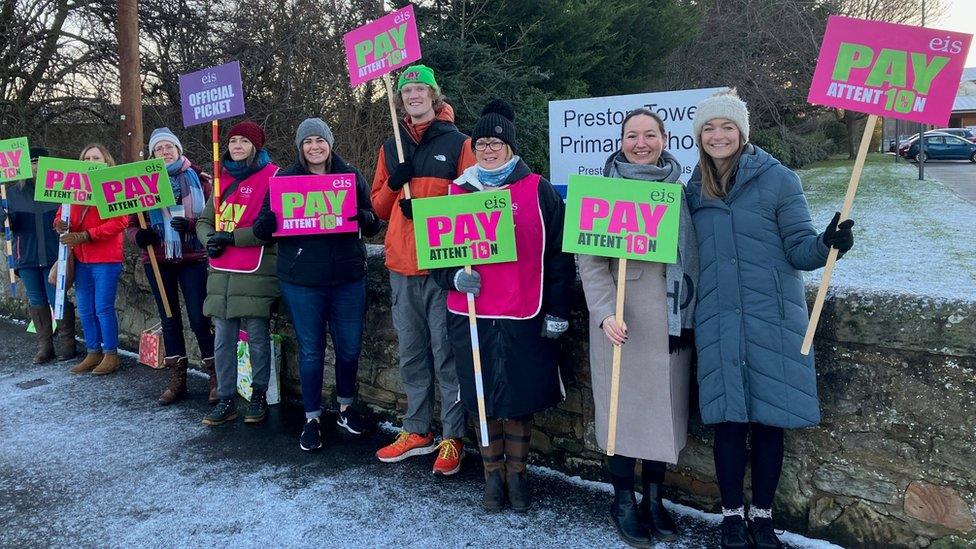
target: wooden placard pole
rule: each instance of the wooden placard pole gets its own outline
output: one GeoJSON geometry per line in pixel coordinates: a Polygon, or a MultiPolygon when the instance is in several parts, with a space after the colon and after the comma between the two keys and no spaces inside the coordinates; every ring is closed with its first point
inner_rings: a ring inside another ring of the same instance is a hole
{"type": "MultiPolygon", "coordinates": [[[[479,417],[479,422],[482,446],[487,447],[489,443],[483,379],[480,354],[480,348],[474,297],[474,293],[467,293],[468,314],[476,391],[477,404],[479,417]]],[[[472,271],[471,266],[464,266],[465,273],[470,274],[472,271]]]]}
{"type": "MultiPolygon", "coordinates": [[[[163,305],[165,313],[167,318],[171,318],[172,314],[166,291],[159,269],[155,254],[154,246],[150,244],[146,248],[154,275],[157,286],[163,305]]],[[[137,216],[141,229],[147,229],[147,224],[143,212],[137,212],[137,216]]]]}
{"type": "Polygon", "coordinates": [[[5,184],[0,183],[0,205],[8,214],[4,220],[4,231],[5,249],[7,260],[10,285],[12,298],[16,296],[16,275],[13,267],[14,261],[12,246],[12,232],[10,226],[6,186],[5,184]]]}
{"type": "MultiPolygon", "coordinates": [[[[622,345],[614,345],[613,348],[609,413],[608,418],[608,428],[606,452],[608,456],[613,456],[615,452],[615,446],[620,377],[620,372],[622,345]]],[[[615,319],[618,325],[623,323],[627,260],[626,258],[620,258],[618,266],[617,288],[615,312],[615,319]]]]}
{"type": "MultiPolygon", "coordinates": [[[[873,114],[868,116],[863,133],[840,215],[839,222],[848,219],[856,192],[878,116],[873,114]]],[[[801,349],[802,355],[808,355],[810,351],[836,261],[838,256],[837,248],[831,248],[828,257],[823,274],[801,349]]]]}
{"type": "MultiPolygon", "coordinates": [[[[388,73],[383,76],[388,98],[394,135],[398,156],[399,162],[403,162],[404,158],[403,147],[398,123],[397,119],[393,93],[392,83],[388,73]]],[[[403,186],[405,198],[410,199],[411,197],[409,182],[403,186]]]]}

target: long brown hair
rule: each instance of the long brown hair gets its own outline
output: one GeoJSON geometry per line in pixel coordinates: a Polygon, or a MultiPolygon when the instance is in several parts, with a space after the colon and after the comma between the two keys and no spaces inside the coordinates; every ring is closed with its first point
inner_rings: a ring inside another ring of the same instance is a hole
{"type": "Polygon", "coordinates": [[[746,144],[742,139],[740,130],[740,146],[733,156],[729,160],[724,169],[719,169],[712,158],[705,152],[701,142],[701,137],[699,134],[699,161],[702,190],[704,196],[708,198],[724,198],[727,194],[729,181],[737,168],[746,144]]]}
{"type": "Polygon", "coordinates": [[[97,143],[91,143],[83,147],[79,156],[79,160],[84,160],[85,155],[90,149],[94,148],[100,151],[106,162],[107,166],[111,167],[116,165],[113,157],[104,144],[97,143]]]}

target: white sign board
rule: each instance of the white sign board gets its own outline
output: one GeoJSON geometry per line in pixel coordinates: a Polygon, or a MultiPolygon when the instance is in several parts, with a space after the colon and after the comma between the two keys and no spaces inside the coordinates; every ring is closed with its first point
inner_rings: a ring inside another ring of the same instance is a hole
{"type": "Polygon", "coordinates": [[[682,181],[687,182],[698,160],[698,149],[691,129],[697,103],[725,88],[708,88],[556,101],[549,102],[549,126],[550,180],[564,197],[569,174],[602,175],[607,158],[620,148],[621,125],[628,112],[636,108],[645,107],[658,114],[664,122],[668,137],[666,149],[676,157],[682,166],[682,181]]]}

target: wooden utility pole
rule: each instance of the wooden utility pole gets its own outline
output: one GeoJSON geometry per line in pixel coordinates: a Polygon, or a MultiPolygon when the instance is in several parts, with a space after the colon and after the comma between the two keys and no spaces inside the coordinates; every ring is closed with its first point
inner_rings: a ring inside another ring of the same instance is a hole
{"type": "Polygon", "coordinates": [[[120,103],[120,135],[123,162],[132,162],[144,159],[141,85],[139,50],[138,5],[136,0],[117,0],[117,9],[118,13],[117,30],[119,49],[120,103]]]}

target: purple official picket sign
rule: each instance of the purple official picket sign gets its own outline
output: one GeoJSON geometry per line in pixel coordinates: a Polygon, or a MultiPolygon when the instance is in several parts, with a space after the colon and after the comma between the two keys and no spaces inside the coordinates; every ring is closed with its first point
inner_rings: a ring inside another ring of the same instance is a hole
{"type": "Polygon", "coordinates": [[[180,91],[184,128],[212,121],[243,115],[245,111],[240,66],[238,60],[228,63],[179,76],[180,91]]]}

